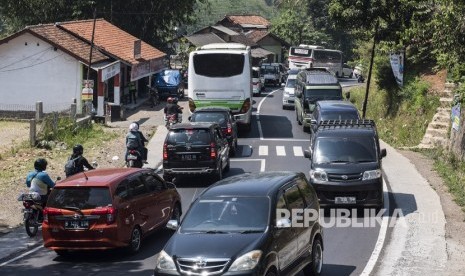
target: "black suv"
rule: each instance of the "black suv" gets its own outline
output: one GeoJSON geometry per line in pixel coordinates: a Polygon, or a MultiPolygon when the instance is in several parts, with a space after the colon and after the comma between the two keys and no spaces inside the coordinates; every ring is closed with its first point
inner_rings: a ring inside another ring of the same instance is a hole
{"type": "Polygon", "coordinates": [[[228,171],[230,167],[229,148],[228,142],[219,125],[215,123],[180,123],[171,127],[165,139],[163,150],[163,176],[165,180],[170,181],[175,177],[179,175],[211,175],[217,180],[222,179],[223,171],[228,171]]]}
{"type": "Polygon", "coordinates": [[[194,122],[214,122],[219,124],[222,129],[223,133],[226,137],[228,141],[230,149],[230,155],[234,157],[237,147],[237,138],[238,131],[236,122],[229,108],[225,107],[218,107],[211,106],[205,107],[197,108],[194,112],[189,118],[189,121],[194,122]]]}
{"type": "Polygon", "coordinates": [[[319,222],[319,204],[314,189],[309,184],[304,174],[297,172],[266,172],[242,174],[227,178],[214,184],[204,191],[192,204],[179,227],[176,220],[169,221],[167,227],[176,231],[159,254],[156,261],[154,275],[295,275],[301,270],[307,275],[320,275],[323,265],[323,229],[319,222]],[[307,221],[301,213],[312,214],[307,221]],[[296,217],[292,217],[293,209],[296,217]],[[297,224],[292,225],[291,221],[297,224]]]}
{"type": "Polygon", "coordinates": [[[349,101],[335,100],[324,100],[322,101],[317,101],[314,109],[311,116],[311,134],[315,133],[317,129],[320,122],[330,120],[357,120],[361,119],[358,110],[356,106],[349,101]]]}
{"type": "Polygon", "coordinates": [[[312,139],[310,150],[305,151],[305,156],[311,160],[310,171],[310,182],[316,190],[321,206],[359,206],[383,208],[383,191],[382,158],[386,156],[386,149],[380,149],[379,139],[374,121],[370,120],[334,120],[334,121],[321,121],[312,139]]]}

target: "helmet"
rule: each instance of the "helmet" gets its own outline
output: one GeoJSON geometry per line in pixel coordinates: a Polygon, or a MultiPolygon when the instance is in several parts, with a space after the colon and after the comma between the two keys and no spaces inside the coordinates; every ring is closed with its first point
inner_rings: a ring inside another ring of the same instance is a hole
{"type": "Polygon", "coordinates": [[[73,154],[80,155],[84,154],[83,153],[83,146],[79,144],[78,144],[74,146],[73,149],[73,154]]]}
{"type": "Polygon", "coordinates": [[[129,127],[129,130],[132,131],[138,131],[139,127],[138,129],[138,124],[134,123],[131,123],[129,127]]]}
{"type": "Polygon", "coordinates": [[[137,125],[137,128],[141,127],[140,126],[138,122],[136,121],[132,122],[137,125]]]}
{"type": "Polygon", "coordinates": [[[172,97],[168,97],[167,100],[168,103],[173,103],[173,98],[172,97]]]}
{"type": "Polygon", "coordinates": [[[34,163],[34,168],[38,171],[42,171],[46,170],[47,164],[48,164],[46,160],[42,158],[37,159],[34,163]]]}

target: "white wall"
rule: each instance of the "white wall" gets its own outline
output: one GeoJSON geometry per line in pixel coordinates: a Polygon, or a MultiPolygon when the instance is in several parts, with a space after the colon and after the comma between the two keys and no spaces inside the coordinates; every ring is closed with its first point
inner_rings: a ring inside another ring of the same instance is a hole
{"type": "Polygon", "coordinates": [[[22,35],[11,40],[7,43],[0,45],[0,109],[7,110],[29,110],[28,106],[35,106],[36,101],[42,101],[44,104],[44,112],[57,111],[62,110],[69,107],[72,102],[72,98],[80,99],[81,87],[81,64],[73,57],[63,52],[59,49],[55,50],[53,46],[28,33],[22,35]]]}

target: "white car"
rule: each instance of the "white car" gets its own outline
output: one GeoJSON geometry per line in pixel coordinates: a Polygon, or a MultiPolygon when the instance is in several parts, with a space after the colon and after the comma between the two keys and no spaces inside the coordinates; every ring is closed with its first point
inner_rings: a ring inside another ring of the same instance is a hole
{"type": "Polygon", "coordinates": [[[282,101],[282,108],[284,109],[289,108],[293,108],[295,107],[294,103],[295,99],[295,93],[294,95],[297,73],[300,71],[297,69],[293,69],[288,71],[288,76],[285,84],[282,101]]]}
{"type": "Polygon", "coordinates": [[[263,78],[261,78],[260,73],[260,68],[258,67],[252,67],[252,75],[253,91],[253,95],[257,95],[260,96],[263,89],[264,89],[263,78]]]}
{"type": "Polygon", "coordinates": [[[345,64],[343,64],[342,71],[342,77],[346,77],[351,78],[353,77],[353,70],[349,65],[345,64]]]}

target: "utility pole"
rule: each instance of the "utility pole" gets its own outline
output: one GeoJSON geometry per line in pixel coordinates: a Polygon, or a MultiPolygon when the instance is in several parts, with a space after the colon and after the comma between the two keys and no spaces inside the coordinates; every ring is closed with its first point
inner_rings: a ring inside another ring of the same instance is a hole
{"type": "MultiPolygon", "coordinates": [[[[93,27],[91,39],[90,51],[88,64],[87,71],[87,75],[86,80],[87,84],[83,90],[83,92],[85,88],[86,91],[85,91],[88,95],[85,97],[93,97],[93,90],[90,90],[90,74],[92,59],[93,49],[95,30],[97,10],[97,9],[95,6],[93,14],[93,27]]],[[[92,105],[93,107],[92,101],[87,98],[84,104],[86,112],[85,111],[86,115],[90,115],[92,111],[92,105]]],[[[83,94],[84,96],[84,91],[83,94]]]]}
{"type": "Polygon", "coordinates": [[[379,24],[379,19],[376,23],[375,27],[375,31],[373,40],[373,44],[371,54],[370,65],[368,74],[367,79],[366,90],[364,102],[363,101],[362,118],[366,119],[365,118],[369,92],[370,85],[372,72],[372,69],[374,61],[375,49],[377,37],[378,30],[379,24]]]}

